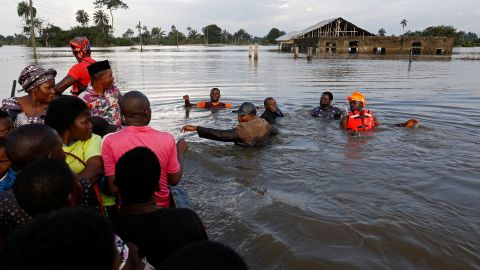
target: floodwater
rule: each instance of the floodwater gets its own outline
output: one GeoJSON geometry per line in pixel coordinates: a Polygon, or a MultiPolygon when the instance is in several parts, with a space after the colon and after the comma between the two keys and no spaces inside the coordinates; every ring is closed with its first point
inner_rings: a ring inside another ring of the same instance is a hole
{"type": "MultiPolygon", "coordinates": [[[[129,48],[112,48],[96,51],[93,55],[96,60],[110,59],[118,87],[123,91],[140,90],[150,98],[154,112],[152,126],[186,138],[189,144],[182,184],[190,195],[195,209],[204,221],[211,239],[220,241],[234,247],[254,269],[480,269],[480,149],[479,145],[480,119],[480,61],[463,61],[460,57],[480,52],[480,48],[456,49],[452,58],[416,59],[411,64],[406,60],[324,59],[307,61],[303,55],[295,61],[291,54],[280,54],[274,51],[275,47],[261,47],[258,64],[248,59],[248,47],[147,47],[143,53],[129,48]],[[229,111],[213,112],[197,109],[186,112],[181,97],[188,93],[193,101],[207,99],[211,87],[220,87],[223,100],[237,105],[246,100],[261,105],[265,97],[274,96],[287,117],[279,121],[280,134],[271,145],[260,148],[244,148],[230,144],[199,139],[196,134],[179,134],[181,126],[189,124],[223,128],[235,127],[237,117],[229,111]],[[332,91],[336,105],[347,106],[346,98],[353,90],[360,90],[366,95],[367,105],[386,125],[373,132],[353,136],[339,129],[338,122],[312,118],[309,111],[319,104],[320,94],[326,90],[332,91]],[[387,125],[403,121],[414,117],[422,123],[418,129],[395,128],[387,125]]],[[[9,95],[12,82],[31,59],[28,48],[2,47],[0,53],[2,96],[9,95]]],[[[41,49],[40,65],[57,69],[61,79],[74,61],[67,48],[41,49]]]]}

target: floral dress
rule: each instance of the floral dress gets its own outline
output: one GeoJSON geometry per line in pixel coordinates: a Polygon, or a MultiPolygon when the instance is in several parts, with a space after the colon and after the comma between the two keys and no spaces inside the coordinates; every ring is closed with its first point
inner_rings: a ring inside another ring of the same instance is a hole
{"type": "Polygon", "coordinates": [[[92,116],[96,116],[101,117],[111,124],[120,127],[121,123],[119,101],[121,94],[117,87],[114,84],[110,89],[105,90],[104,95],[100,95],[94,92],[93,88],[90,84],[85,91],[80,94],[79,97],[84,100],[91,111],[92,116]]]}
{"type": "Polygon", "coordinates": [[[44,123],[44,119],[46,114],[46,109],[42,114],[30,116],[23,112],[17,98],[15,97],[8,98],[4,99],[3,98],[0,109],[7,112],[14,123],[14,128],[20,127],[20,126],[28,124],[40,123],[44,123]]]}

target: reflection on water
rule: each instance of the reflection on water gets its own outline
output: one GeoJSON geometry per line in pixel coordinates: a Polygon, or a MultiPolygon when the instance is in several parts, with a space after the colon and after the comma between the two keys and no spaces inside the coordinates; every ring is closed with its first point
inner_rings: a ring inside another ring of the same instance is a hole
{"type": "MultiPolygon", "coordinates": [[[[475,269],[480,265],[479,154],[478,147],[480,91],[478,87],[479,61],[460,61],[460,56],[473,53],[459,49],[449,61],[415,60],[409,64],[407,59],[315,59],[308,63],[304,54],[294,61],[292,54],[280,54],[269,48],[261,48],[258,63],[248,59],[248,47],[198,47],[147,47],[143,53],[129,48],[113,48],[98,50],[93,55],[96,60],[107,59],[111,60],[116,82],[122,91],[139,90],[147,94],[152,103],[153,116],[152,126],[172,132],[177,138],[185,137],[189,144],[183,183],[196,209],[205,222],[210,238],[234,246],[246,259],[252,269],[475,269]],[[179,134],[180,127],[186,124],[225,128],[234,127],[237,120],[230,110],[214,112],[194,108],[186,111],[183,106],[183,94],[189,94],[193,103],[206,98],[212,86],[222,89],[222,100],[238,105],[245,100],[261,105],[265,97],[274,96],[286,117],[278,121],[281,132],[271,145],[257,149],[201,139],[195,134],[179,134]],[[326,90],[332,90],[336,104],[346,106],[346,97],[354,90],[361,90],[367,97],[367,105],[386,125],[373,132],[353,136],[339,129],[338,122],[311,118],[310,110],[318,105],[320,94],[326,90]],[[422,123],[418,129],[395,128],[389,125],[415,117],[422,123]]],[[[26,48],[1,47],[0,52],[2,95],[9,95],[11,83],[30,60],[26,48]]],[[[61,79],[75,60],[67,54],[68,48],[40,49],[39,63],[46,67],[56,67],[61,79]],[[48,57],[55,54],[67,57],[48,57]]]]}

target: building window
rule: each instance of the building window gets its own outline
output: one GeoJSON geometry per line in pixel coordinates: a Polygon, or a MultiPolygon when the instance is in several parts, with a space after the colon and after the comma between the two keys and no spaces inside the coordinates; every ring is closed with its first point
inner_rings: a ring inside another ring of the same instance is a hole
{"type": "Polygon", "coordinates": [[[349,47],[358,47],[359,46],[359,42],[357,41],[350,41],[349,43],[349,47]]]}
{"type": "Polygon", "coordinates": [[[336,47],[336,42],[326,42],[326,47],[336,47]]]}
{"type": "Polygon", "coordinates": [[[411,54],[414,55],[421,55],[422,51],[422,49],[420,48],[411,48],[411,54]]]}
{"type": "Polygon", "coordinates": [[[327,47],[326,49],[326,53],[329,54],[336,54],[336,48],[334,47],[327,47]]]}
{"type": "Polygon", "coordinates": [[[412,47],[421,47],[422,45],[422,43],[420,42],[412,42],[412,47]]]}
{"type": "Polygon", "coordinates": [[[358,48],[354,47],[350,48],[348,48],[348,53],[351,54],[357,54],[358,50],[358,48]]]}
{"type": "Polygon", "coordinates": [[[445,50],[440,48],[437,48],[436,51],[436,55],[444,55],[445,54],[445,50]]]}
{"type": "Polygon", "coordinates": [[[374,47],[373,52],[373,54],[378,55],[384,55],[386,53],[386,49],[381,47],[374,47]]]}

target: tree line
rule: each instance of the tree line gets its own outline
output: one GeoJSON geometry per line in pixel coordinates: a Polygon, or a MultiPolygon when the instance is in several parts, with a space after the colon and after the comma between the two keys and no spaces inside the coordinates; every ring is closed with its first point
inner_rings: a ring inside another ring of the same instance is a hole
{"type": "MultiPolygon", "coordinates": [[[[459,31],[453,26],[444,26],[446,25],[432,26],[428,27],[422,30],[413,31],[409,30],[405,32],[405,28],[408,22],[406,19],[402,19],[400,22],[402,29],[403,34],[399,37],[405,36],[403,37],[454,37],[454,46],[473,47],[480,46],[480,40],[479,36],[475,33],[471,32],[459,31]]],[[[378,30],[378,36],[386,36],[386,31],[383,27],[378,30]]]]}
{"type": "Polygon", "coordinates": [[[77,36],[87,36],[94,46],[129,46],[141,44],[146,45],[173,45],[198,44],[221,44],[242,45],[257,42],[261,44],[274,44],[276,38],[286,33],[273,27],[265,37],[255,37],[242,28],[233,33],[221,28],[215,24],[205,26],[198,30],[189,26],[183,32],[174,25],[167,29],[155,26],[150,28],[140,22],[128,29],[119,37],[114,37],[114,22],[113,11],[120,9],[128,9],[128,5],[121,0],[95,0],[93,3],[96,9],[91,17],[84,9],[76,11],[75,16],[78,25],[65,30],[38,17],[36,7],[32,8],[33,23],[30,14],[30,7],[26,1],[21,1],[17,7],[17,15],[23,19],[22,33],[9,36],[0,35],[0,45],[31,45],[31,25],[35,30],[35,41],[37,46],[54,47],[64,46],[72,39],[77,36]]]}

